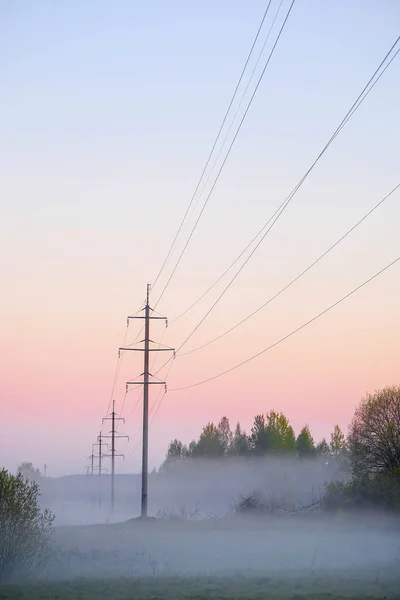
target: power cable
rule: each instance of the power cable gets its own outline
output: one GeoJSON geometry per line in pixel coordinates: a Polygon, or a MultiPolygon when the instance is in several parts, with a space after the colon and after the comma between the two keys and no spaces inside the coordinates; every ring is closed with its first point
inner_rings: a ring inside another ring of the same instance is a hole
{"type": "Polygon", "coordinates": [[[217,183],[239,133],[263,78],[266,70],[274,53],[275,49],[284,29],[294,4],[296,0],[292,0],[284,21],[279,31],[278,35],[269,55],[265,65],[258,80],[255,88],[251,96],[243,116],[238,126],[232,141],[228,149],[225,157],[208,194],[193,227],[173,269],[155,305],[155,308],[157,306],[164,294],[181,260],[194,233],[217,183]]]}
{"type": "Polygon", "coordinates": [[[266,348],[247,359],[230,368],[204,380],[193,384],[170,390],[170,392],[176,392],[192,388],[206,383],[212,381],[229,373],[257,358],[283,342],[297,333],[312,323],[351,296],[386,271],[400,260],[400,256],[399,256],[369,278],[338,300],[312,318],[307,321],[295,329],[266,348]]]}
{"type": "MultiPolygon", "coordinates": [[[[176,351],[176,356],[204,321],[228,289],[255,252],[293,197],[322,156],[365,99],[400,52],[400,47],[394,54],[381,72],[379,72],[387,59],[400,40],[400,35],[389,50],[360,94],[336,130],[310,167],[286,199],[281,204],[272,216],[249,243],[241,253],[203,295],[183,313],[172,321],[172,323],[185,314],[213,288],[245,253],[263,232],[266,227],[271,223],[269,227],[250,254],[220,295],[204,316],[176,351]],[[373,81],[378,73],[378,77],[373,81]]],[[[167,364],[172,360],[172,356],[161,366],[157,373],[167,364]]]]}
{"type": "MultiPolygon", "coordinates": [[[[120,361],[121,357],[119,356],[118,356],[114,374],[113,382],[109,401],[107,410],[106,415],[110,414],[109,413],[113,398],[116,384],[120,369],[121,362],[120,361]]],[[[128,331],[128,323],[126,326],[123,346],[125,345],[128,331]]]]}
{"type": "MultiPolygon", "coordinates": [[[[317,163],[362,103],[379,80],[388,67],[400,51],[400,47],[390,61],[376,79],[373,84],[369,87],[371,83],[394,48],[400,39],[399,36],[362,91],[342,121],[309,168],[288,196],[276,211],[271,223],[248,256],[218,297],[211,306],[206,313],[180,346],[177,351],[178,353],[194,334],[219,302],[247,264],[261,244],[274,225],[280,217],[317,163]]],[[[267,225],[265,225],[250,243],[248,247],[254,242],[267,225]]]]}
{"type": "Polygon", "coordinates": [[[154,288],[158,281],[174,248],[179,235],[185,222],[189,212],[209,164],[214,151],[219,139],[229,113],[237,94],[240,85],[257,41],[270,7],[272,0],[269,0],[268,4],[263,16],[245,63],[225,114],[221,125],[214,142],[194,192],[176,234],[159,271],[152,286],[154,288]]]}
{"type": "MultiPolygon", "coordinates": [[[[363,101],[376,84],[399,53],[400,47],[396,52],[371,86],[367,93],[364,93],[390,54],[397,44],[400,38],[399,36],[375,72],[342,122],[325,147],[306,173],[289,195],[281,204],[270,218],[235,259],[227,268],[212,284],[200,297],[169,323],[172,324],[189,312],[193,308],[218,284],[243,256],[257,239],[264,231],[277,215],[280,216],[279,211],[283,211],[286,207],[286,203],[291,200],[292,194],[294,195],[302,184],[323,154],[358,108],[363,101]]],[[[270,231],[270,227],[266,233],[270,231]]],[[[265,236],[261,239],[261,243],[265,236]]],[[[277,218],[272,225],[276,222],[277,218]]],[[[246,264],[247,260],[242,267],[246,264]]]]}
{"type": "Polygon", "coordinates": [[[371,209],[360,219],[344,234],[336,241],[306,268],[293,279],[259,307],[243,319],[221,334],[198,347],[180,354],[180,357],[182,357],[195,352],[208,346],[227,335],[250,319],[268,305],[308,272],[349,235],[371,215],[376,210],[396,191],[400,188],[400,183],[399,183],[371,209]]]}
{"type": "MultiPolygon", "coordinates": [[[[113,381],[112,388],[110,396],[107,410],[106,415],[110,413],[111,406],[114,395],[116,385],[120,370],[121,364],[121,356],[119,353],[117,360],[113,381]]],[[[127,321],[124,338],[123,345],[121,346],[125,347],[128,331],[129,325],[129,321],[127,321]]],[[[135,339],[131,345],[133,345],[140,335],[140,330],[135,339]]],[[[123,401],[123,406],[125,405],[126,394],[123,401]]],[[[136,316],[140,311],[140,307],[135,314],[136,316]]]]}
{"type": "MultiPolygon", "coordinates": [[[[149,413],[150,417],[154,411],[154,413],[149,423],[149,429],[153,422],[161,407],[163,401],[167,392],[166,392],[164,388],[161,388],[153,405],[149,413]]],[[[137,450],[140,446],[142,440],[141,438],[128,455],[129,456],[133,455],[137,450]]],[[[172,368],[173,363],[171,362],[168,370],[165,376],[166,381],[172,368]]],[[[140,427],[133,436],[136,437],[142,430],[142,428],[140,427]]]]}
{"type": "Polygon", "coordinates": [[[269,39],[284,0],[281,0],[267,34],[262,47],[242,95],[228,129],[224,137],[222,144],[205,181],[203,185],[193,209],[192,214],[193,214],[210,180],[219,161],[221,155],[237,117],[255,73],[263,54],[269,39]]]}

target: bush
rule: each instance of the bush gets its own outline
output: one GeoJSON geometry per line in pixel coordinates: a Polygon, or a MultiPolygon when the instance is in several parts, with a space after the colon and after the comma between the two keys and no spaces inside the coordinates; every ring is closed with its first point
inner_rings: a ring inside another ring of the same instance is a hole
{"type": "Polygon", "coordinates": [[[323,507],[328,510],[378,509],[393,512],[400,512],[400,468],[393,471],[355,477],[349,483],[337,482],[333,482],[326,485],[326,492],[323,502],[323,507]]]}
{"type": "Polygon", "coordinates": [[[238,515],[271,515],[284,514],[292,508],[283,498],[279,499],[275,497],[266,497],[256,491],[255,491],[246,496],[242,496],[234,503],[234,512],[238,515]]]}
{"type": "Polygon", "coordinates": [[[25,576],[38,573],[44,562],[50,549],[50,539],[53,529],[54,515],[47,509],[43,511],[39,504],[39,488],[38,484],[23,477],[21,473],[15,476],[2,469],[0,473],[0,580],[10,579],[16,576],[25,576]]]}

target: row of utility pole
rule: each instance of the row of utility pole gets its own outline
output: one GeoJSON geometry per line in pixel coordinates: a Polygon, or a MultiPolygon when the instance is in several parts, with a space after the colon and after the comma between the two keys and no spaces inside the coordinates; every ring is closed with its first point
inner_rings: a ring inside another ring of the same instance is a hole
{"type": "MultiPolygon", "coordinates": [[[[144,314],[140,316],[128,316],[127,323],[135,319],[144,319],[145,338],[139,342],[144,347],[119,347],[119,357],[123,351],[144,352],[144,370],[140,376],[141,380],[126,382],[126,392],[130,385],[143,385],[143,424],[142,447],[142,479],[141,502],[141,517],[146,518],[148,514],[148,440],[149,418],[149,385],[164,385],[166,390],[166,382],[154,379],[150,371],[150,352],[169,351],[175,353],[174,349],[165,346],[157,348],[150,346],[154,343],[150,338],[150,323],[151,319],[164,320],[167,327],[168,323],[166,318],[155,314],[149,303],[150,284],[147,284],[146,302],[143,310],[144,314]]],[[[125,438],[129,437],[117,433],[116,424],[125,420],[117,416],[115,409],[115,400],[113,400],[113,409],[110,416],[105,417],[102,422],[111,421],[111,430],[108,435],[99,434],[97,441],[92,447],[92,452],[88,459],[92,462],[86,471],[92,475],[96,472],[100,476],[104,471],[103,458],[111,458],[111,510],[114,511],[115,501],[115,457],[124,457],[116,451],[115,443],[117,438],[125,438]],[[102,440],[111,438],[111,451],[103,454],[103,448],[108,445],[102,440]],[[93,453],[96,446],[98,449],[97,454],[93,453]],[[97,458],[97,466],[94,465],[97,458]]]]}

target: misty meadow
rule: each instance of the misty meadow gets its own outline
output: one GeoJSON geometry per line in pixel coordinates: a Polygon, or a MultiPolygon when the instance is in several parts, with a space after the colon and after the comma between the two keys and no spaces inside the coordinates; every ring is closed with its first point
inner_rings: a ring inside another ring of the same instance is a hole
{"type": "Polygon", "coordinates": [[[116,504],[111,512],[109,475],[94,475],[46,478],[30,463],[21,464],[17,476],[1,472],[1,561],[2,597],[29,597],[29,593],[45,593],[62,598],[73,597],[78,591],[101,598],[192,597],[259,597],[318,597],[329,592],[333,597],[392,596],[400,582],[400,387],[392,386],[365,397],[358,405],[346,437],[337,425],[328,439],[315,443],[307,424],[296,436],[286,415],[273,411],[254,417],[254,424],[248,435],[238,423],[232,432],[228,418],[205,425],[198,438],[186,445],[178,440],[171,441],[163,464],[149,476],[150,518],[140,519],[140,476],[120,475],[116,477],[116,504]]]}

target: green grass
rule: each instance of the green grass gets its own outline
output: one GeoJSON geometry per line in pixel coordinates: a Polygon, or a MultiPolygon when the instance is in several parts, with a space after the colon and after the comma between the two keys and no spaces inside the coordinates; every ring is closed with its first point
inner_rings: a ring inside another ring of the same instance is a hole
{"type": "Polygon", "coordinates": [[[0,600],[157,600],[178,600],[182,599],[199,600],[240,600],[273,600],[305,600],[330,599],[328,600],[374,598],[399,598],[398,583],[388,583],[378,580],[366,582],[354,579],[342,580],[324,577],[291,578],[243,576],[226,578],[212,577],[195,577],[191,578],[177,577],[161,577],[107,580],[97,579],[78,579],[60,582],[43,582],[12,584],[0,584],[0,600]]]}

